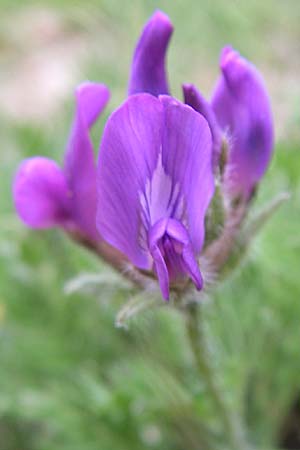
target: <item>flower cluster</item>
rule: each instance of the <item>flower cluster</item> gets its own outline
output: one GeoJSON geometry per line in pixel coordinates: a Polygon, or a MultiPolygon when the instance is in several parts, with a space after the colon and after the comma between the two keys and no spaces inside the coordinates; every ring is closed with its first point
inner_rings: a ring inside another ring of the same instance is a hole
{"type": "Polygon", "coordinates": [[[194,85],[183,84],[183,101],[173,98],[170,93],[166,70],[166,53],[173,29],[170,19],[158,10],[145,25],[136,47],[132,64],[127,98],[108,119],[102,136],[97,167],[94,160],[89,130],[108,102],[109,92],[105,85],[88,82],[81,84],[76,91],[76,109],[63,170],[52,160],[40,156],[23,161],[17,173],[13,186],[15,204],[18,214],[27,225],[34,228],[61,227],[75,240],[85,242],[118,269],[126,262],[133,265],[141,276],[158,279],[163,298],[168,299],[171,291],[188,290],[193,283],[199,291],[205,283],[199,258],[201,254],[217,272],[230,256],[232,240],[245,215],[257,186],[269,163],[273,147],[273,124],[269,101],[263,81],[255,67],[229,46],[221,51],[220,66],[221,73],[211,98],[207,101],[194,85]]]}

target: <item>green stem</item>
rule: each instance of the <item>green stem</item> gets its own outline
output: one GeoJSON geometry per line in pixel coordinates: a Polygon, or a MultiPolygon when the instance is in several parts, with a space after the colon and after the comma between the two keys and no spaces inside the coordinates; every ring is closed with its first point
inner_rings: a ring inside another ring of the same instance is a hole
{"type": "Polygon", "coordinates": [[[204,379],[208,391],[214,404],[222,423],[224,433],[230,446],[230,450],[250,450],[250,448],[245,440],[243,431],[237,417],[232,412],[225,401],[223,393],[216,381],[214,371],[210,363],[209,351],[207,347],[207,340],[204,333],[199,312],[202,305],[190,304],[187,310],[187,332],[190,344],[192,350],[199,374],[204,379]]]}

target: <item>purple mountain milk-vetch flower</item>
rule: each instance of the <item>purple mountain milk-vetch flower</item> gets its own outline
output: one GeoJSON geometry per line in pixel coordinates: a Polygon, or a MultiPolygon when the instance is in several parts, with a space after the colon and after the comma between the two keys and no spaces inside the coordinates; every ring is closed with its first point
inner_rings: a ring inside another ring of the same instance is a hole
{"type": "Polygon", "coordinates": [[[227,176],[225,180],[232,194],[246,199],[250,197],[256,185],[264,174],[268,166],[273,151],[273,122],[269,98],[261,76],[255,67],[230,47],[225,47],[221,53],[220,66],[222,73],[218,81],[211,100],[211,104],[221,128],[228,137],[229,141],[228,164],[227,176]]]}
{"type": "Polygon", "coordinates": [[[134,265],[141,269],[154,271],[158,278],[163,297],[168,300],[170,285],[189,277],[199,290],[203,283],[197,259],[203,245],[204,237],[204,217],[214,191],[214,181],[211,166],[212,139],[209,127],[205,119],[191,108],[168,96],[155,97],[148,94],[138,94],[130,97],[110,116],[105,128],[100,149],[98,172],[98,203],[97,226],[102,237],[127,256],[134,265]]]}
{"type": "Polygon", "coordinates": [[[169,90],[165,66],[166,53],[171,36],[173,31],[173,27],[171,22],[167,15],[160,11],[156,11],[146,24],[139,39],[134,53],[128,90],[128,95],[145,92],[157,96],[161,94],[168,94],[169,90]]]}
{"type": "MultiPolygon", "coordinates": [[[[207,101],[193,85],[183,84],[184,101],[206,118],[211,129],[213,145],[212,161],[215,170],[219,164],[222,144],[225,141],[228,148],[228,163],[225,178],[225,184],[232,195],[248,199],[267,168],[271,157],[273,146],[273,123],[269,99],[261,76],[253,65],[244,59],[230,47],[225,47],[222,52],[220,66],[223,73],[217,83],[211,102],[207,101]]],[[[129,94],[141,92],[147,92],[157,96],[161,94],[169,93],[166,71],[166,55],[167,49],[173,29],[172,23],[164,13],[156,11],[146,24],[138,41],[134,54],[129,85],[129,94]]]]}
{"type": "Polygon", "coordinates": [[[100,239],[96,226],[96,205],[97,201],[96,176],[96,167],[94,159],[92,143],[89,134],[89,129],[94,123],[108,101],[109,97],[109,90],[102,84],[86,82],[78,86],[75,93],[76,103],[76,109],[70,136],[66,151],[64,169],[60,168],[55,161],[41,156],[30,158],[23,161],[15,177],[13,188],[13,194],[16,209],[20,217],[30,228],[46,228],[56,226],[64,228],[67,232],[77,234],[91,241],[96,241],[100,239]]]}

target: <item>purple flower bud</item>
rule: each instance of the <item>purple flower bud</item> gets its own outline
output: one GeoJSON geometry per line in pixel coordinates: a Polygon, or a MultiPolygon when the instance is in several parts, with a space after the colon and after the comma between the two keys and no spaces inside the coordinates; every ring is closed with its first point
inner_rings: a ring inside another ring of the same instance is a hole
{"type": "Polygon", "coordinates": [[[219,162],[220,153],[221,149],[221,142],[222,138],[221,134],[221,130],[218,124],[217,119],[213,110],[209,102],[199,92],[194,85],[190,84],[184,84],[183,86],[184,101],[196,111],[204,116],[207,121],[211,131],[212,137],[213,147],[212,156],[213,162],[213,166],[215,169],[219,162]]]}
{"type": "Polygon", "coordinates": [[[54,226],[67,226],[70,220],[71,202],[71,197],[67,182],[64,174],[60,167],[53,161],[47,158],[41,157],[35,157],[23,161],[18,171],[14,185],[14,195],[15,205],[19,215],[24,222],[29,226],[33,228],[46,228],[54,226]]]}
{"type": "Polygon", "coordinates": [[[220,126],[229,139],[230,148],[229,153],[229,161],[226,178],[230,192],[234,195],[241,195],[245,198],[249,198],[256,185],[264,174],[270,161],[273,148],[273,123],[270,103],[262,77],[255,67],[230,47],[225,47],[221,54],[220,66],[222,74],[216,86],[211,103],[217,117],[220,126]]]}
{"type": "Polygon", "coordinates": [[[128,90],[129,95],[146,92],[156,96],[169,93],[167,77],[165,67],[165,61],[168,44],[173,31],[173,27],[167,15],[160,11],[156,11],[145,25],[136,47],[133,59],[128,90]]]}
{"type": "Polygon", "coordinates": [[[62,227],[68,231],[78,233],[92,240],[99,240],[99,235],[95,226],[96,204],[96,169],[91,141],[89,135],[89,130],[107,103],[109,96],[109,92],[105,85],[87,82],[80,85],[76,90],[76,110],[65,158],[65,166],[63,171],[53,160],[38,156],[23,161],[16,175],[13,188],[13,194],[16,209],[20,217],[29,227],[38,228],[46,228],[54,226],[62,227]]]}
{"type": "Polygon", "coordinates": [[[98,206],[97,223],[100,234],[113,246],[125,254],[132,263],[141,269],[154,270],[159,280],[163,297],[168,300],[170,284],[188,276],[199,290],[202,286],[202,279],[198,265],[197,258],[202,248],[204,237],[204,217],[214,191],[214,183],[211,162],[212,142],[210,129],[205,119],[191,108],[167,96],[156,97],[146,94],[130,96],[109,118],[104,131],[100,151],[98,173],[98,206]]]}

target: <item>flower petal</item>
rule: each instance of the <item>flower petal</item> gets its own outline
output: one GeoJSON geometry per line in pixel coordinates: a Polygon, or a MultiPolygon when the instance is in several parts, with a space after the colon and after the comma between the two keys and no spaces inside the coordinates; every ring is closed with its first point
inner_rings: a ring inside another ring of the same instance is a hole
{"type": "Polygon", "coordinates": [[[175,241],[182,246],[181,252],[182,264],[183,268],[185,272],[191,279],[195,285],[198,290],[201,290],[203,286],[203,281],[202,276],[200,272],[198,264],[192,249],[189,236],[184,226],[177,221],[173,219],[169,219],[167,228],[167,232],[170,237],[175,241]]]}
{"type": "Polygon", "coordinates": [[[177,101],[167,96],[161,96],[160,99],[164,106],[164,128],[162,150],[162,161],[167,174],[171,175],[173,182],[173,190],[178,192],[177,200],[174,206],[172,217],[183,223],[187,221],[186,226],[188,230],[193,250],[196,255],[202,248],[204,237],[204,220],[206,212],[214,191],[214,181],[211,161],[212,157],[212,139],[210,130],[207,122],[202,115],[195,112],[192,108],[177,101]]]}
{"type": "Polygon", "coordinates": [[[223,130],[230,134],[231,148],[229,156],[230,170],[230,189],[236,193],[249,196],[251,192],[266,170],[271,157],[273,146],[273,123],[270,102],[261,76],[253,65],[243,58],[235,51],[228,46],[222,50],[220,63],[222,74],[218,82],[211,102],[219,123],[223,130]]]}
{"type": "Polygon", "coordinates": [[[104,131],[100,151],[98,171],[98,202],[97,223],[98,229],[103,238],[126,255],[135,265],[141,268],[151,268],[146,241],[143,249],[143,242],[147,237],[141,235],[143,228],[141,213],[141,195],[156,166],[161,146],[161,142],[163,111],[162,105],[158,99],[148,94],[141,94],[130,97],[109,118],[104,131]]]}
{"type": "Polygon", "coordinates": [[[159,241],[165,234],[168,222],[168,219],[162,219],[155,224],[149,231],[149,238],[148,236],[149,244],[149,250],[153,259],[154,267],[159,283],[162,294],[164,299],[167,300],[169,299],[169,284],[170,282],[168,268],[159,246],[159,241]]]}
{"type": "Polygon", "coordinates": [[[169,297],[169,284],[173,281],[175,282],[187,276],[189,276],[198,290],[202,289],[203,283],[202,277],[199,269],[198,264],[192,249],[189,236],[184,226],[179,222],[171,218],[165,218],[158,221],[149,231],[149,250],[153,258],[154,266],[163,296],[167,301],[169,297]]]}
{"type": "Polygon", "coordinates": [[[74,220],[78,225],[80,229],[92,239],[99,239],[96,227],[96,168],[94,158],[92,143],[89,134],[89,129],[95,121],[104,108],[109,98],[109,92],[106,85],[88,82],[84,82],[76,90],[76,110],[70,138],[67,149],[65,160],[65,171],[66,175],[72,195],[72,208],[74,220]]]}
{"type": "Polygon", "coordinates": [[[54,161],[43,157],[35,157],[23,161],[16,175],[13,187],[13,192],[15,207],[21,219],[29,226],[33,228],[46,228],[54,226],[65,226],[70,219],[70,195],[64,173],[54,161]]]}
{"type": "Polygon", "coordinates": [[[194,85],[190,84],[184,84],[183,87],[184,98],[184,102],[190,106],[196,111],[204,116],[208,123],[212,135],[213,147],[213,165],[214,169],[218,165],[221,148],[221,130],[218,124],[217,119],[213,110],[210,104],[201,94],[194,85]]]}
{"type": "MultiPolygon", "coordinates": [[[[211,163],[212,142],[209,127],[205,119],[191,108],[167,96],[160,96],[159,99],[147,94],[141,94],[131,97],[110,117],[105,128],[100,153],[98,175],[98,206],[97,223],[100,234],[111,244],[127,255],[134,264],[141,268],[151,268],[152,259],[149,253],[149,231],[160,219],[173,218],[187,226],[192,252],[195,256],[201,249],[204,236],[204,217],[214,189],[214,184],[211,163]]],[[[190,259],[187,254],[185,264],[188,269],[190,259]]],[[[168,281],[163,276],[165,289],[168,281]]],[[[159,267],[163,268],[158,259],[159,267]]]]}
{"type": "Polygon", "coordinates": [[[140,37],[134,54],[128,91],[129,96],[136,93],[147,92],[154,95],[165,94],[169,92],[165,66],[165,61],[168,44],[173,31],[173,27],[167,15],[160,11],[156,11],[146,24],[140,37]]]}

